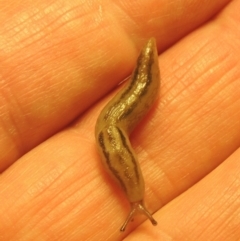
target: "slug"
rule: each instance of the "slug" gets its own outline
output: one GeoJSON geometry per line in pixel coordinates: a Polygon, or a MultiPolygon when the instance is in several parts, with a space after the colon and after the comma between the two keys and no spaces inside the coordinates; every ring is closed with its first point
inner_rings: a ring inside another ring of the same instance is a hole
{"type": "Polygon", "coordinates": [[[134,214],[139,211],[146,215],[153,225],[157,225],[157,223],[144,205],[143,201],[145,188],[142,173],[136,156],[129,140],[129,135],[134,128],[149,110],[153,103],[157,99],[160,82],[158,62],[158,57],[155,39],[151,37],[143,48],[137,60],[137,64],[133,72],[129,82],[105,107],[101,112],[97,120],[95,130],[95,134],[98,151],[105,167],[108,172],[120,185],[126,194],[131,206],[131,210],[120,230],[120,231],[124,231],[128,223],[131,221],[134,214]]]}

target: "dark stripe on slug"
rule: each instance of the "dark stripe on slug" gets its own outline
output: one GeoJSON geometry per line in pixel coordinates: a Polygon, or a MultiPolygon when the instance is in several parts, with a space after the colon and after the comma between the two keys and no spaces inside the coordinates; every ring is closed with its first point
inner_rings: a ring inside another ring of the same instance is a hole
{"type": "Polygon", "coordinates": [[[137,61],[137,66],[134,71],[132,75],[131,81],[129,85],[117,101],[113,103],[103,118],[107,121],[108,119],[111,120],[111,113],[113,113],[119,108],[125,108],[125,110],[120,112],[124,113],[120,116],[118,116],[118,120],[114,120],[116,121],[124,119],[132,113],[141,102],[141,98],[148,92],[148,89],[152,81],[152,76],[151,69],[152,71],[152,66],[154,63],[154,52],[151,48],[145,57],[145,53],[141,53],[137,61]],[[132,97],[133,93],[135,94],[136,100],[132,102],[132,97]],[[142,88],[138,87],[142,84],[142,88]],[[125,106],[123,107],[124,102],[125,106]],[[138,92],[135,91],[138,90],[138,92]]]}
{"type": "Polygon", "coordinates": [[[134,166],[134,169],[135,175],[139,183],[139,175],[137,165],[137,161],[136,161],[134,156],[132,152],[129,148],[129,146],[126,141],[126,139],[122,132],[120,128],[116,127],[117,131],[118,130],[120,137],[122,141],[122,144],[127,151],[131,157],[132,162],[134,166]]]}
{"type": "Polygon", "coordinates": [[[144,83],[145,85],[139,92],[138,96],[137,101],[133,102],[128,108],[122,115],[119,119],[124,119],[133,112],[135,108],[136,110],[136,106],[141,103],[141,100],[140,100],[148,91],[148,89],[152,81],[152,77],[151,73],[152,65],[154,64],[153,51],[151,50],[149,54],[149,60],[147,63],[147,67],[145,67],[146,73],[148,73],[144,76],[144,80],[146,79],[146,81],[140,81],[139,80],[140,77],[138,76],[140,75],[139,70],[142,65],[146,64],[146,61],[143,61],[143,58],[139,58],[137,62],[137,66],[138,66],[135,70],[133,74],[133,80],[130,85],[128,89],[122,94],[121,98],[122,98],[126,97],[123,95],[127,95],[133,91],[131,90],[135,90],[137,85],[140,83],[144,83]]]}
{"type": "Polygon", "coordinates": [[[109,157],[109,153],[106,150],[105,144],[104,141],[104,136],[102,131],[101,131],[98,136],[98,142],[105,157],[106,163],[108,167],[111,171],[112,173],[117,179],[124,190],[126,192],[127,190],[125,185],[118,173],[118,171],[113,168],[111,164],[111,161],[109,157]]]}
{"type": "MultiPolygon", "coordinates": [[[[135,91],[136,87],[136,84],[137,86],[140,81],[139,82],[140,67],[141,69],[143,65],[146,64],[146,60],[144,59],[144,55],[145,54],[141,53],[137,60],[137,66],[134,71],[132,75],[132,80],[129,86],[122,94],[120,98],[120,99],[124,99],[126,95],[128,95],[134,89],[135,91]]],[[[144,78],[148,80],[143,82],[146,83],[145,88],[143,88],[140,94],[140,96],[145,94],[147,89],[149,85],[152,80],[151,75],[151,67],[154,62],[153,57],[153,50],[150,50],[148,55],[149,59],[148,64],[147,62],[147,67],[145,67],[143,68],[147,70],[147,74],[144,78]]]]}

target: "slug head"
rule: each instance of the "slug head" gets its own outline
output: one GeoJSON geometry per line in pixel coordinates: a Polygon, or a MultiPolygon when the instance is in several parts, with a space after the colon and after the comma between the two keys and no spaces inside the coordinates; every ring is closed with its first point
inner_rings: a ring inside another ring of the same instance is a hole
{"type": "Polygon", "coordinates": [[[157,225],[157,221],[154,219],[150,213],[145,207],[142,200],[137,202],[131,203],[131,210],[126,220],[120,229],[121,232],[125,231],[126,227],[130,221],[131,221],[133,217],[136,212],[140,212],[144,214],[146,216],[147,216],[150,221],[151,221],[152,225],[156,226],[157,225]]]}

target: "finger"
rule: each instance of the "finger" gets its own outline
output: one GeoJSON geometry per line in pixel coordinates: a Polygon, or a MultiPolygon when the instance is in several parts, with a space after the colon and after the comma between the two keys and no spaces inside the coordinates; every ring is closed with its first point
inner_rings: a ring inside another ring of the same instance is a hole
{"type": "MultiPolygon", "coordinates": [[[[178,2],[164,7],[157,1],[142,2],[137,9],[135,2],[127,6],[122,1],[119,8],[112,4],[100,4],[96,2],[91,5],[81,4],[77,1],[67,3],[64,1],[50,2],[36,1],[33,6],[29,1],[14,4],[2,2],[1,27],[0,32],[2,49],[0,59],[2,68],[0,74],[1,78],[0,101],[1,114],[0,139],[0,170],[3,170],[23,154],[68,124],[95,101],[128,75],[136,57],[137,51],[130,40],[129,33],[135,33],[135,44],[148,35],[157,35],[160,29],[164,29],[161,39],[167,39],[158,44],[162,50],[192,29],[207,20],[229,1],[223,0],[216,3],[199,5],[198,1],[186,3],[182,6],[178,2]],[[190,21],[187,28],[180,27],[181,31],[174,31],[168,26],[179,26],[187,21],[186,13],[197,8],[199,14],[194,21],[190,21]],[[162,19],[162,15],[170,12],[174,9],[175,14],[162,19]],[[131,16],[134,21],[123,21],[122,18],[130,20],[131,16]],[[132,8],[138,10],[132,13],[132,8]],[[146,25],[146,16],[149,20],[146,25]],[[199,16],[204,12],[203,17],[199,16]],[[168,38],[163,36],[172,36],[168,38]]],[[[142,41],[138,45],[142,47],[142,41]]]]}
{"type": "MultiPolygon", "coordinates": [[[[14,169],[11,169],[3,176],[6,177],[5,175],[12,177],[12,180],[16,180],[16,184],[18,182],[17,190],[20,190],[20,194],[19,192],[17,196],[12,199],[15,200],[20,200],[15,198],[20,197],[21,197],[21,193],[27,193],[27,197],[25,197],[19,201],[13,209],[12,211],[16,211],[19,206],[21,210],[26,211],[27,211],[27,205],[38,204],[31,199],[31,194],[29,198],[28,196],[28,189],[34,188],[33,189],[33,194],[36,193],[36,196],[32,195],[33,199],[38,196],[39,193],[37,191],[39,186],[40,191],[44,189],[44,187],[48,187],[48,185],[52,184],[51,179],[44,184],[48,177],[53,177],[53,180],[56,180],[58,176],[59,177],[58,173],[54,168],[58,167],[58,163],[63,165],[62,170],[65,170],[66,166],[63,166],[67,164],[68,161],[69,165],[68,167],[72,165],[72,161],[69,162],[71,159],[70,155],[66,153],[60,152],[60,151],[63,146],[68,148],[70,147],[74,149],[69,152],[73,153],[73,157],[78,156],[76,157],[81,156],[81,160],[83,161],[81,167],[87,164],[85,160],[91,160],[86,154],[87,151],[88,153],[92,152],[92,149],[87,147],[88,148],[84,149],[80,152],[79,153],[75,152],[75,148],[82,146],[76,139],[75,140],[73,135],[69,138],[64,137],[61,141],[61,143],[57,145],[57,148],[54,148],[56,142],[53,146],[49,145],[48,147],[44,146],[44,147],[47,151],[43,157],[40,153],[42,152],[36,153],[31,157],[37,157],[37,162],[31,162],[31,158],[28,156],[26,163],[24,164],[24,161],[20,161],[13,166],[14,169]],[[28,183],[28,185],[22,185],[22,181],[20,181],[21,179],[14,178],[20,173],[21,174],[21,178],[24,180],[24,184],[28,183]],[[53,155],[49,155],[49,151],[54,151],[53,155]],[[50,165],[50,169],[49,172],[44,168],[47,167],[48,169],[50,165]],[[26,166],[23,168],[19,169],[20,165],[26,166]],[[40,169],[38,168],[43,166],[44,167],[42,170],[38,170],[40,169]],[[36,174],[36,180],[31,180],[35,176],[36,174]],[[31,174],[32,170],[36,170],[37,171],[31,174]],[[40,181],[42,176],[42,181],[38,182],[37,180],[40,179],[40,181]],[[51,167],[53,170],[53,174],[51,174],[51,167]],[[74,144],[78,144],[79,143],[79,146],[74,146],[74,144]],[[73,140],[72,142],[68,142],[68,140],[73,140]],[[45,160],[44,165],[43,164],[42,160],[45,160]],[[36,165],[34,169],[32,165],[36,165]],[[26,177],[29,177],[26,182],[26,177]],[[43,189],[42,188],[41,184],[42,184],[43,183],[43,189]],[[44,173],[46,174],[48,175],[44,176],[44,173]],[[21,190],[22,186],[24,190],[21,190]],[[70,158],[65,158],[68,157],[70,158]],[[24,207],[25,209],[22,208],[24,207]]],[[[92,213],[91,212],[83,213],[86,214],[82,216],[81,215],[82,219],[85,215],[90,215],[87,217],[90,219],[86,219],[82,220],[82,223],[86,224],[88,226],[89,222],[87,221],[94,222],[99,220],[92,220],[92,215],[89,214],[92,214],[93,214],[97,216],[103,214],[101,213],[96,214],[96,210],[97,208],[97,212],[99,212],[98,206],[99,206],[98,202],[94,202],[95,201],[93,200],[98,200],[99,196],[101,196],[101,186],[99,190],[99,192],[94,193],[94,196],[91,196],[92,200],[85,209],[85,206],[81,206],[80,210],[88,210],[92,210],[92,213]],[[96,209],[90,207],[93,207],[93,202],[96,206],[95,205],[96,209]]],[[[100,221],[104,222],[106,223],[101,223],[101,227],[109,224],[114,225],[111,230],[110,228],[108,232],[113,231],[116,225],[118,224],[108,220],[112,220],[112,213],[109,213],[109,210],[113,210],[114,209],[116,205],[111,206],[110,207],[107,205],[111,204],[112,205],[112,200],[109,200],[105,198],[109,196],[107,195],[103,196],[105,197],[103,201],[107,202],[105,209],[101,208],[100,212],[107,211],[108,211],[107,214],[106,218],[100,221]]],[[[27,223],[31,226],[31,222],[26,222],[27,219],[28,218],[33,214],[35,210],[34,209],[32,213],[30,209],[30,213],[25,215],[24,218],[22,218],[22,217],[24,213],[26,212],[18,214],[20,215],[16,217],[16,219],[21,218],[23,219],[19,221],[18,223],[17,230],[21,230],[22,226],[21,226],[22,224],[25,228],[25,224],[27,223]]],[[[86,139],[84,143],[84,139],[87,136],[92,136],[88,134],[90,133],[89,132],[93,127],[94,123],[90,121],[88,125],[92,128],[86,128],[82,126],[83,133],[76,133],[76,136],[80,136],[82,138],[82,144],[86,143],[86,139]],[[80,134],[85,134],[86,135],[82,135],[80,134]]],[[[70,172],[66,174],[66,175],[62,180],[60,177],[60,183],[65,183],[66,178],[67,180],[66,184],[68,187],[70,183],[74,183],[74,181],[68,181],[69,176],[71,176],[73,169],[75,172],[75,168],[71,169],[72,168],[69,168],[70,172]]],[[[45,203],[47,204],[51,198],[49,199],[46,198],[47,195],[44,197],[44,195],[39,195],[40,200],[35,199],[37,200],[35,201],[41,201],[40,203],[44,205],[40,207],[45,207],[45,203]]],[[[55,221],[59,220],[59,218],[61,211],[61,207],[54,213],[53,211],[53,215],[54,217],[56,213],[56,217],[55,221]]],[[[69,217],[74,219],[74,217],[69,208],[68,206],[65,210],[66,212],[62,214],[69,214],[68,218],[69,217]]],[[[87,171],[86,168],[83,172],[77,173],[80,175],[84,177],[84,174],[88,173],[92,175],[92,171],[87,168],[87,171]]],[[[71,223],[72,224],[73,223],[68,221],[70,221],[70,219],[66,219],[64,220],[60,220],[63,222],[57,228],[61,228],[61,225],[65,225],[68,226],[67,223],[71,223]]],[[[116,218],[121,219],[121,214],[123,217],[122,209],[119,208],[118,216],[114,215],[114,220],[116,220],[116,218]]],[[[87,192],[84,194],[87,194],[80,197],[85,197],[88,193],[93,193],[91,188],[89,190],[88,188],[84,190],[87,192]]],[[[5,187],[4,191],[5,190],[9,189],[7,188],[13,189],[9,192],[12,194],[14,193],[14,189],[11,188],[13,188],[10,184],[10,186],[5,187]]],[[[41,214],[46,214],[43,209],[43,213],[40,212],[40,218],[40,219],[32,221],[35,221],[32,223],[37,223],[41,220],[41,214]]],[[[86,229],[88,231],[84,234],[92,235],[92,226],[90,224],[91,230],[86,229]]],[[[75,224],[78,223],[79,226],[79,220],[74,220],[74,224],[70,227],[74,228],[72,230],[76,228],[75,224]]],[[[50,209],[56,207],[53,205],[57,203],[54,203],[47,207],[46,211],[50,209]]],[[[176,196],[178,190],[173,190],[171,194],[173,197],[174,191],[176,196]]],[[[8,204],[7,206],[6,202],[4,206],[3,204],[3,207],[10,207],[12,203],[8,204]]],[[[3,211],[3,218],[5,219],[8,213],[7,211],[4,215],[3,211]]],[[[94,185],[92,187],[97,186],[99,182],[93,182],[94,185]]],[[[53,196],[50,195],[50,197],[53,197],[57,195],[57,193],[53,192],[53,196]]],[[[63,199],[60,200],[60,202],[67,198],[63,194],[63,199]]],[[[89,139],[89,143],[93,144],[93,140],[89,139]]],[[[93,175],[92,177],[91,175],[89,179],[87,179],[88,181],[93,179],[93,175]]],[[[57,188],[54,186],[53,187],[54,190],[59,190],[57,185],[57,188]]],[[[49,221],[46,226],[42,225],[46,228],[49,227],[49,221]]],[[[147,132],[145,133],[149,133],[148,130],[150,129],[144,130],[146,129],[142,130],[147,132]]],[[[39,230],[34,230],[35,233],[40,232],[39,230]]],[[[72,192],[70,193],[74,193],[75,189],[74,189],[70,191],[72,192]]],[[[34,208],[39,208],[39,206],[35,205],[34,208]]],[[[73,195],[73,199],[75,200],[76,196],[73,195]]],[[[85,123],[89,121],[88,119],[84,121],[85,123]]],[[[62,173],[65,172],[60,170],[59,173],[62,173]]],[[[29,226],[26,226],[28,227],[24,230],[28,230],[29,226]]],[[[66,233],[67,228],[63,230],[66,233]]],[[[50,230],[51,233],[55,231],[54,230],[50,230]]],[[[10,226],[11,225],[7,226],[9,232],[9,228],[10,226]]],[[[98,221],[95,225],[99,225],[98,221]]],[[[73,163],[76,159],[73,158],[73,163]]],[[[151,195],[153,195],[148,192],[147,194],[151,195]]],[[[150,183],[148,178],[147,182],[150,183]]],[[[32,218],[39,218],[37,217],[36,216],[32,218]]],[[[75,179],[75,173],[73,178],[75,179]]],[[[75,194],[78,196],[79,194],[80,193],[75,194]]],[[[154,197],[150,199],[154,200],[154,197]]],[[[57,202],[56,198],[54,202],[57,202]]],[[[29,193],[32,194],[31,190],[29,193]]],[[[5,196],[10,196],[8,195],[2,195],[5,196]]],[[[95,109],[93,112],[95,113],[95,109]]],[[[89,165],[91,164],[93,163],[89,163],[89,165]]],[[[12,216],[13,216],[13,212],[12,212],[12,216]]],[[[75,217],[77,219],[78,219],[79,215],[77,218],[75,217]]],[[[181,184],[183,183],[178,182],[181,184]]],[[[104,231],[105,233],[105,230],[101,230],[104,231]]],[[[92,115],[91,118],[93,118],[92,115]]],[[[79,171],[79,169],[76,170],[79,171]]],[[[153,175],[155,175],[154,172],[153,175]]],[[[168,191],[171,192],[171,190],[168,191]]],[[[69,195],[69,193],[66,194],[69,195]]],[[[156,130],[156,125],[155,128],[156,130]]],[[[169,194],[168,197],[170,196],[169,194]]]]}
{"type": "MultiPolygon", "coordinates": [[[[161,107],[152,111],[132,134],[132,144],[137,151],[145,179],[146,185],[146,201],[152,210],[159,208],[196,183],[220,164],[235,150],[240,146],[240,128],[239,124],[240,114],[240,104],[239,100],[240,92],[240,84],[238,80],[240,75],[238,57],[239,45],[238,17],[238,12],[234,10],[239,8],[237,4],[228,6],[214,21],[210,22],[181,41],[163,54],[160,58],[160,66],[162,70],[162,88],[159,102],[155,105],[161,107]]],[[[125,214],[120,214],[123,220],[125,214]]],[[[107,100],[102,102],[103,107],[107,100]]],[[[109,214],[108,220],[112,220],[109,214]]]]}
{"type": "MultiPolygon", "coordinates": [[[[227,22],[228,16],[234,17],[234,11],[237,7],[228,8],[214,22],[209,24],[182,41],[174,48],[165,53],[161,58],[162,74],[162,81],[166,81],[162,86],[161,99],[162,107],[154,112],[151,126],[143,122],[139,128],[140,132],[135,131],[133,140],[140,160],[146,182],[146,198],[147,204],[153,211],[168,202],[193,184],[222,161],[222,154],[226,155],[231,152],[238,139],[230,129],[237,130],[238,111],[237,90],[235,80],[239,70],[236,58],[231,58],[226,61],[216,61],[212,56],[216,51],[206,51],[206,43],[212,43],[214,36],[219,35],[223,31],[218,25],[223,22],[226,29],[230,30],[234,20],[227,22]],[[184,78],[185,82],[174,81],[176,77],[170,74],[179,73],[189,66],[201,66],[200,62],[205,64],[206,68],[194,69],[184,78]],[[191,50],[183,65],[178,64],[174,73],[167,66],[172,65],[174,52],[181,61],[189,48],[191,50]],[[234,65],[233,74],[223,75],[221,69],[225,70],[234,65]],[[190,87],[185,91],[181,88],[183,83],[191,83],[190,87]],[[208,70],[208,66],[212,66],[215,60],[219,67],[208,70]],[[219,82],[213,82],[217,76],[224,76],[219,82]],[[187,116],[182,115],[186,109],[190,111],[187,116]],[[201,124],[201,128],[194,129],[197,123],[201,124]],[[231,141],[222,145],[224,138],[231,141]],[[229,88],[237,92],[229,94],[229,88]],[[144,156],[144,150],[152,156],[144,156]],[[175,124],[179,119],[187,126],[180,123],[175,124]],[[214,83],[218,83],[215,88],[210,88],[214,83]],[[198,115],[192,115],[198,110],[198,115]],[[195,50],[194,45],[200,46],[195,50]],[[204,153],[211,153],[210,157],[204,153]],[[138,146],[138,141],[143,144],[138,146]]],[[[55,237],[74,237],[95,240],[101,237],[111,240],[122,239],[118,231],[120,225],[126,214],[122,211],[124,206],[127,212],[128,204],[122,193],[110,181],[101,168],[99,158],[95,152],[93,135],[89,134],[93,130],[95,122],[104,100],[79,120],[76,128],[67,130],[44,143],[26,155],[1,176],[1,194],[2,206],[0,216],[3,224],[1,232],[5,240],[13,240],[19,237],[23,238],[27,234],[33,241],[44,233],[55,237]]],[[[124,235],[141,222],[142,217],[136,217],[135,221],[124,235]]],[[[230,45],[226,43],[226,48],[217,48],[223,44],[215,39],[215,48],[227,51],[230,45]]],[[[225,43],[233,41],[228,35],[221,35],[225,43]]],[[[236,56],[238,47],[236,37],[234,47],[236,56]]],[[[147,221],[149,229],[154,230],[147,221]]],[[[222,52],[218,52],[218,58],[222,52]]]]}
{"type": "Polygon", "coordinates": [[[131,36],[141,49],[142,44],[143,45],[147,38],[154,36],[158,40],[159,52],[161,52],[198,27],[205,23],[224,8],[230,1],[226,0],[222,0],[217,2],[213,1],[206,3],[198,0],[188,1],[153,1],[147,1],[143,0],[139,1],[127,1],[123,0],[121,1],[115,1],[116,5],[120,7],[120,11],[117,12],[121,20],[121,25],[128,34],[128,36],[131,36]]]}
{"type": "Polygon", "coordinates": [[[3,49],[1,56],[1,117],[0,170],[2,170],[27,151],[69,123],[94,102],[102,94],[98,91],[101,85],[106,91],[103,81],[116,76],[121,80],[126,75],[132,62],[135,51],[131,43],[125,39],[119,40],[119,36],[123,34],[123,30],[111,21],[111,17],[101,10],[99,4],[87,5],[81,5],[79,1],[70,2],[60,1],[49,3],[41,1],[33,4],[27,1],[25,8],[16,8],[12,10],[10,4],[8,11],[6,7],[2,10],[7,14],[1,26],[1,45],[3,49]],[[117,36],[113,36],[111,44],[102,38],[110,30],[115,31],[117,36]],[[122,51],[114,51],[118,45],[122,47],[122,51]],[[95,93],[91,91],[96,88],[95,93]]]}
{"type": "MultiPolygon", "coordinates": [[[[174,189],[173,193],[182,192],[195,183],[221,163],[239,147],[240,143],[240,127],[239,123],[240,115],[240,103],[239,99],[240,93],[240,68],[238,58],[240,46],[238,24],[239,26],[239,14],[236,10],[239,6],[240,2],[236,1],[228,6],[215,19],[194,32],[166,52],[161,56],[160,63],[162,66],[162,87],[160,105],[157,121],[153,128],[148,131],[151,135],[147,149],[153,144],[156,151],[150,152],[157,164],[153,168],[156,172],[152,175],[160,175],[161,183],[164,183],[164,187],[158,193],[161,197],[162,202],[166,203],[173,197],[170,190],[174,189]],[[216,36],[221,36],[221,38],[216,38],[216,36]],[[155,147],[159,146],[160,150],[155,147]],[[160,151],[160,155],[156,154],[160,151]]],[[[147,160],[144,162],[147,167],[147,160]]]]}
{"type": "Polygon", "coordinates": [[[153,229],[148,228],[149,224],[145,223],[135,232],[126,239],[126,241],[135,240],[163,240],[239,240],[240,236],[239,226],[240,224],[240,207],[239,203],[240,187],[239,182],[240,184],[240,165],[239,161],[240,155],[240,148],[228,158],[228,159],[202,180],[166,206],[157,213],[156,215],[159,225],[153,229]]]}

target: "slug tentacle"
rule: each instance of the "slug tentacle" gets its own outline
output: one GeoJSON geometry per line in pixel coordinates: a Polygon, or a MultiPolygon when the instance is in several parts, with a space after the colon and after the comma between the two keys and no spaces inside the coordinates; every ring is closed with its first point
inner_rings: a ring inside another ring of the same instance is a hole
{"type": "Polygon", "coordinates": [[[124,231],[126,226],[136,212],[137,211],[141,211],[149,218],[153,225],[158,224],[143,205],[144,189],[144,182],[141,170],[128,136],[134,128],[149,110],[153,103],[156,99],[158,94],[160,82],[159,77],[158,57],[155,40],[152,37],[146,44],[142,50],[138,58],[136,67],[129,82],[105,107],[100,114],[97,121],[95,131],[97,146],[103,163],[110,174],[120,185],[125,192],[132,207],[131,211],[121,229],[121,231],[124,231]]]}
{"type": "Polygon", "coordinates": [[[157,223],[156,221],[145,207],[142,201],[138,201],[140,202],[131,203],[131,210],[126,220],[122,226],[120,230],[121,232],[125,231],[125,229],[128,223],[130,222],[134,215],[137,211],[144,213],[149,219],[154,226],[158,224],[157,223]]]}

